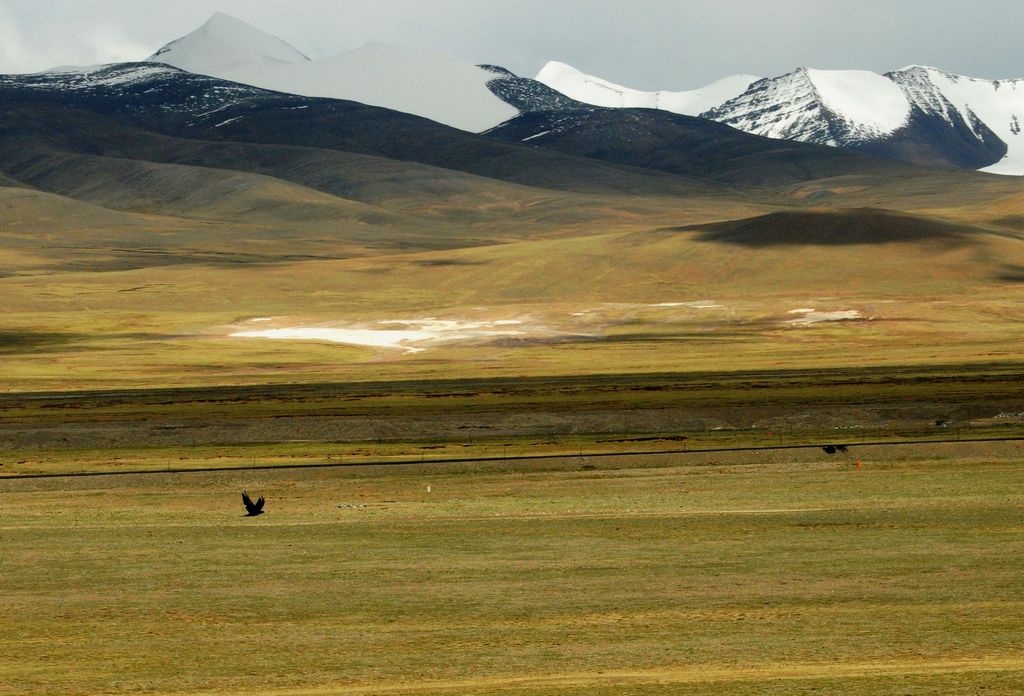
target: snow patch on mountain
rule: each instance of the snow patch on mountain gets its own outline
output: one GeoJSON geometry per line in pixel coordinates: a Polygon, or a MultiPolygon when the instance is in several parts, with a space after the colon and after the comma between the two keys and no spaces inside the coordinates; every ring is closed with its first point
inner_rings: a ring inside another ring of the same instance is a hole
{"type": "MultiPolygon", "coordinates": [[[[119,114],[131,114],[147,120],[159,111],[173,118],[226,120],[218,113],[227,108],[260,103],[269,98],[281,98],[277,94],[249,86],[187,72],[171,66],[154,63],[126,63],[97,66],[53,69],[45,72],[25,75],[0,75],[0,89],[34,93],[42,100],[68,107],[83,105],[87,108],[99,107],[100,112],[111,110],[119,114]]],[[[297,103],[303,100],[299,97],[290,97],[297,103]]]]}
{"type": "Polygon", "coordinates": [[[112,87],[122,87],[149,82],[160,79],[174,78],[183,74],[180,70],[166,65],[143,63],[128,63],[90,66],[64,66],[32,74],[0,75],[0,85],[25,89],[51,92],[59,90],[70,91],[86,91],[112,87]]]}
{"type": "Polygon", "coordinates": [[[733,75],[701,88],[687,91],[642,91],[629,88],[586,74],[567,64],[555,61],[546,64],[536,76],[536,80],[578,101],[596,106],[620,108],[645,108],[660,109],[685,115],[695,116],[716,106],[742,93],[759,78],[751,75],[733,75]]]}
{"type": "Polygon", "coordinates": [[[885,77],[869,71],[857,70],[816,70],[808,69],[807,74],[823,104],[834,114],[846,121],[859,135],[876,137],[889,135],[907,123],[910,113],[909,101],[897,85],[885,77]]]}
{"type": "Polygon", "coordinates": [[[48,71],[44,74],[66,80],[71,88],[78,87],[88,87],[119,86],[145,82],[157,77],[161,77],[177,72],[169,69],[165,66],[157,64],[128,64],[128,68],[114,69],[110,66],[98,66],[82,69],[69,68],[59,72],[48,71]]]}
{"type": "Polygon", "coordinates": [[[320,60],[310,60],[280,40],[241,21],[216,14],[205,26],[157,51],[150,59],[197,73],[267,89],[304,96],[344,99],[418,115],[467,131],[480,132],[517,115],[519,111],[494,94],[487,85],[496,76],[493,72],[444,54],[381,43],[371,43],[351,52],[320,60]]]}

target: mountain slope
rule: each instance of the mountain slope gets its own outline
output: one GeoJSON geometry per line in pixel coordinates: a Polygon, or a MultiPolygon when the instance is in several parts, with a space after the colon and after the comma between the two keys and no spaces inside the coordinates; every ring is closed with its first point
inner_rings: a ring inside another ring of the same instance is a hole
{"type": "Polygon", "coordinates": [[[998,140],[1005,144],[1005,152],[998,161],[983,168],[988,172],[1004,174],[1024,174],[1024,79],[988,81],[955,75],[934,68],[913,66],[886,75],[899,85],[910,102],[920,113],[929,115],[934,121],[953,129],[973,135],[976,140],[986,144],[992,141],[992,151],[999,153],[998,140]]]}
{"type": "Polygon", "coordinates": [[[829,145],[854,144],[888,137],[905,125],[910,114],[910,108],[900,89],[885,78],[866,71],[821,71],[802,68],[779,78],[758,81],[743,93],[720,107],[706,112],[705,116],[751,133],[770,137],[829,145]]]}
{"type": "MultiPolygon", "coordinates": [[[[141,63],[104,66],[96,70],[23,76],[0,76],[0,96],[7,110],[0,113],[8,137],[41,137],[64,148],[90,154],[123,154],[142,158],[179,156],[174,148],[159,148],[164,154],[155,155],[147,132],[200,141],[285,146],[372,156],[405,163],[412,162],[450,171],[434,171],[435,180],[459,180],[454,171],[512,183],[562,190],[680,195],[713,190],[707,183],[639,169],[628,170],[587,159],[511,145],[458,130],[414,115],[348,101],[301,97],[264,90],[191,73],[158,64],[141,63]],[[94,120],[89,128],[75,122],[74,109],[100,114],[113,121],[94,120]],[[119,134],[115,123],[132,128],[119,134]]],[[[236,146],[235,166],[252,167],[261,161],[236,146]]],[[[358,182],[359,170],[347,174],[358,182]]]]}
{"type": "Polygon", "coordinates": [[[571,111],[541,112],[524,114],[486,133],[490,137],[595,159],[743,186],[774,186],[846,174],[894,175],[905,169],[903,165],[817,145],[754,136],[712,121],[651,109],[619,109],[588,107],[571,111]]]}

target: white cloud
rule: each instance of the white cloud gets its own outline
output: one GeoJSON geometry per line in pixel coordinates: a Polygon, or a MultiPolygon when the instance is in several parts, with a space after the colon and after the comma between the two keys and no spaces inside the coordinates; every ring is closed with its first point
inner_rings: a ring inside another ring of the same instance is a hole
{"type": "Polygon", "coordinates": [[[34,21],[33,15],[16,14],[9,9],[9,3],[0,4],[0,72],[15,73],[35,72],[61,65],[82,65],[139,60],[153,52],[148,44],[135,38],[117,19],[103,16],[80,17],[75,15],[50,17],[43,21],[34,21]]]}
{"type": "Polygon", "coordinates": [[[27,49],[22,38],[20,29],[12,16],[4,7],[0,5],[0,68],[7,72],[25,72],[31,69],[34,59],[32,52],[27,49]]]}
{"type": "Polygon", "coordinates": [[[155,48],[132,37],[119,27],[94,25],[85,28],[77,40],[80,45],[81,54],[92,56],[90,62],[98,63],[125,62],[143,60],[154,52],[155,48]]]}

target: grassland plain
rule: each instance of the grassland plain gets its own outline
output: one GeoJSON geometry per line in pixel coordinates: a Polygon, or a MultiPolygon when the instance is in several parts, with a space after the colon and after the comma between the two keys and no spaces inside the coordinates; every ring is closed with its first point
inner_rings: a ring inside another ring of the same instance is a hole
{"type": "Polygon", "coordinates": [[[693,239],[700,233],[671,231],[605,235],[515,243],[471,249],[332,261],[294,261],[263,265],[178,265],[105,272],[31,272],[0,278],[6,304],[0,340],[6,390],[30,391],[130,387],[458,377],[562,375],[601,372],[659,372],[721,369],[721,355],[727,351],[733,369],[1020,361],[1022,284],[1014,276],[1024,265],[1024,242],[983,234],[979,243],[951,244],[900,242],[842,247],[807,246],[758,249],[693,239]],[[422,353],[323,343],[229,338],[253,317],[273,317],[273,326],[375,326],[374,322],[434,318],[462,321],[520,321],[521,338],[434,345],[422,353]],[[826,313],[854,313],[855,319],[796,325],[793,312],[806,308],[826,313]]]}
{"type": "Polygon", "coordinates": [[[810,451],[722,453],[630,460],[434,465],[279,471],[253,471],[1,481],[4,605],[0,623],[0,691],[6,694],[195,693],[346,694],[571,694],[1018,693],[1024,671],[1020,637],[1023,625],[1021,447],[1017,442],[863,449],[860,467],[810,451]],[[267,515],[242,519],[241,489],[267,496],[267,515]]]}

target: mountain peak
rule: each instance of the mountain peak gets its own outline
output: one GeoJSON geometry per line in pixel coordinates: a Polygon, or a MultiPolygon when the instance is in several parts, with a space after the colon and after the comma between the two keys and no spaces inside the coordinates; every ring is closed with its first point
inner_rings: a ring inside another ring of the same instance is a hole
{"type": "Polygon", "coordinates": [[[350,100],[425,117],[460,129],[479,132],[515,116],[519,111],[490,90],[487,84],[498,78],[495,73],[454,57],[433,51],[380,42],[368,43],[353,51],[313,61],[284,41],[232,16],[217,13],[195,31],[167,45],[150,57],[148,61],[168,64],[186,71],[265,89],[296,95],[350,100]]]}
{"type": "Polygon", "coordinates": [[[561,74],[578,75],[583,75],[583,72],[574,67],[563,62],[551,60],[547,62],[542,68],[535,79],[543,82],[545,77],[553,78],[561,74]]]}
{"type": "Polygon", "coordinates": [[[243,25],[247,27],[252,27],[249,24],[233,16],[217,11],[212,14],[211,16],[203,26],[219,25],[221,24],[238,26],[236,25],[243,25]]]}
{"type": "Polygon", "coordinates": [[[160,62],[189,71],[209,75],[213,71],[240,65],[263,64],[275,65],[308,62],[309,58],[283,40],[230,15],[216,12],[203,25],[189,34],[167,44],[147,59],[151,62],[160,62]]]}

